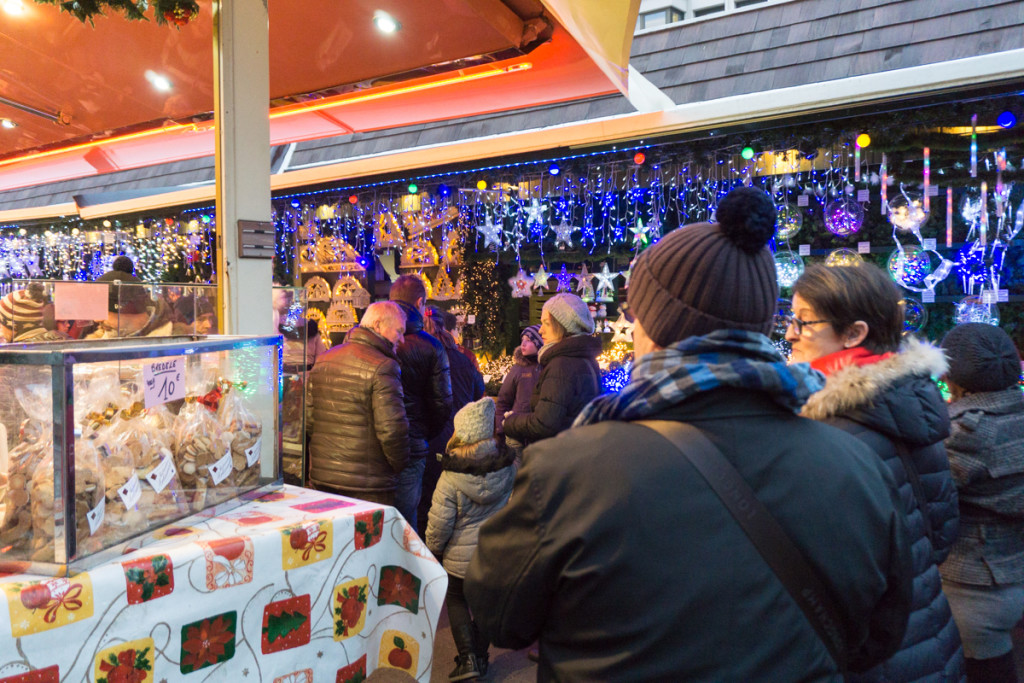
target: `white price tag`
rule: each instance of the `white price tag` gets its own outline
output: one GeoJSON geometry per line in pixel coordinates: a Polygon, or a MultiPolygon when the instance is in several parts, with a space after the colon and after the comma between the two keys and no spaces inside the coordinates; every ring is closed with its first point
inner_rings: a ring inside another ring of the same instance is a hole
{"type": "Polygon", "coordinates": [[[213,485],[217,485],[225,480],[232,470],[232,456],[230,448],[223,457],[208,467],[213,485]]]}
{"type": "Polygon", "coordinates": [[[939,192],[939,186],[930,184],[927,191],[927,196],[931,197],[938,196],[939,192]]]}
{"type": "Polygon", "coordinates": [[[260,459],[262,446],[262,438],[259,438],[253,446],[245,450],[245,454],[248,467],[251,467],[258,463],[260,459]]]}
{"type": "Polygon", "coordinates": [[[861,189],[857,191],[857,201],[862,203],[870,201],[870,190],[866,189],[861,189]]]}
{"type": "Polygon", "coordinates": [[[144,401],[147,408],[157,406],[173,400],[185,398],[185,361],[184,356],[147,363],[143,367],[144,391],[144,401]]]}
{"type": "Polygon", "coordinates": [[[937,246],[936,238],[924,238],[922,241],[922,245],[925,250],[929,250],[934,251],[937,246]]]}
{"type": "Polygon", "coordinates": [[[96,507],[89,511],[86,515],[90,531],[90,535],[94,535],[103,523],[105,516],[105,498],[103,498],[96,507]]]}
{"type": "Polygon", "coordinates": [[[810,256],[810,244],[800,244],[798,248],[798,252],[800,256],[810,256]]]}
{"type": "Polygon", "coordinates": [[[992,290],[986,290],[982,292],[982,304],[992,304],[997,303],[997,295],[996,291],[992,290]]]}
{"type": "Polygon", "coordinates": [[[998,289],[997,292],[997,301],[1000,303],[1008,303],[1008,289],[998,289]]]}
{"type": "Polygon", "coordinates": [[[141,486],[138,477],[133,474],[117,491],[122,500],[126,508],[133,508],[139,500],[141,496],[141,486]]]}
{"type": "Polygon", "coordinates": [[[468,324],[475,324],[476,317],[475,314],[471,314],[467,315],[466,320],[468,324]]]}
{"type": "Polygon", "coordinates": [[[870,253],[871,247],[869,240],[864,242],[858,242],[857,245],[858,253],[864,254],[866,253],[870,253]]]}
{"type": "Polygon", "coordinates": [[[161,463],[150,472],[146,479],[156,492],[161,492],[176,475],[176,471],[172,457],[163,456],[161,463]]]}
{"type": "Polygon", "coordinates": [[[798,207],[807,207],[809,204],[809,195],[805,194],[802,194],[797,196],[797,203],[798,207]]]}
{"type": "Polygon", "coordinates": [[[934,303],[935,299],[935,295],[934,291],[929,290],[922,292],[922,303],[934,303]]]}

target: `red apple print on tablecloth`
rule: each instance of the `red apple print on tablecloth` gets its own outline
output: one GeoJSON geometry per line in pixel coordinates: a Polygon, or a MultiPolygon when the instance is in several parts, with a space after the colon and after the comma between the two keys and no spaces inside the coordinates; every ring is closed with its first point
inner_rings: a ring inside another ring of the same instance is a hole
{"type": "Polygon", "coordinates": [[[419,643],[407,633],[395,630],[387,630],[382,634],[378,660],[378,667],[382,667],[400,669],[415,676],[419,654],[419,643]]]}
{"type": "Polygon", "coordinates": [[[366,679],[366,668],[367,658],[365,654],[354,662],[338,670],[336,676],[336,683],[363,683],[366,679]]]}
{"type": "Polygon", "coordinates": [[[310,595],[307,594],[269,603],[265,608],[263,618],[261,648],[264,655],[304,645],[310,642],[310,595]]]}
{"type": "Polygon", "coordinates": [[[1,678],[0,683],[60,683],[59,670],[58,665],[53,665],[45,668],[1,678]]]}
{"type": "Polygon", "coordinates": [[[127,598],[129,604],[140,604],[170,594],[173,590],[174,586],[172,561],[169,556],[162,554],[121,563],[126,578],[127,598]]]}

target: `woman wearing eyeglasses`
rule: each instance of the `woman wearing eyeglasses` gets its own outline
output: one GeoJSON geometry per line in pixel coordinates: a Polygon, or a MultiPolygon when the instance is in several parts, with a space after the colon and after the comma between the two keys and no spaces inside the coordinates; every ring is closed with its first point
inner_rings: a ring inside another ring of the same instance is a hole
{"type": "Polygon", "coordinates": [[[802,415],[837,426],[866,442],[890,468],[900,488],[914,550],[914,606],[900,650],[892,658],[867,673],[849,677],[852,682],[963,681],[963,655],[959,635],[941,587],[938,565],[947,557],[958,530],[957,494],[943,444],[950,428],[947,410],[934,379],[946,373],[947,363],[941,349],[909,337],[901,342],[904,318],[900,291],[884,271],[870,264],[840,267],[812,266],[795,283],[792,310],[785,338],[792,344],[791,362],[807,362],[827,376],[825,388],[809,398],[802,415]]]}

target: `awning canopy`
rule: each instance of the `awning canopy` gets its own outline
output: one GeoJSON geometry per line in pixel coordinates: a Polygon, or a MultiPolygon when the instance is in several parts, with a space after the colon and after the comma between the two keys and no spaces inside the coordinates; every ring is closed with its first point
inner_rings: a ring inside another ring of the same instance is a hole
{"type": "MultiPolygon", "coordinates": [[[[630,43],[640,0],[442,0],[427,2],[420,0],[275,0],[270,7],[270,144],[281,144],[589,97],[625,89],[630,43]],[[384,10],[400,23],[399,31],[388,35],[374,29],[374,13],[384,10]]],[[[53,6],[24,1],[22,14],[4,17],[0,30],[0,117],[16,125],[0,129],[0,191],[214,154],[213,116],[212,5],[201,1],[199,15],[180,29],[111,16],[96,19],[95,29],[53,6]]]]}

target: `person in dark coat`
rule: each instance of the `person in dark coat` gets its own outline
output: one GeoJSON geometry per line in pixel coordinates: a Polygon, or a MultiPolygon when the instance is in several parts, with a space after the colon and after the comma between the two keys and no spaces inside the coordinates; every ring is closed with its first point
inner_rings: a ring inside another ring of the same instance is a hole
{"type": "Polygon", "coordinates": [[[886,272],[870,264],[842,267],[812,266],[796,281],[786,338],[792,345],[792,361],[806,362],[827,375],[825,388],[809,398],[802,415],[836,426],[865,442],[890,469],[901,491],[905,518],[914,543],[914,607],[901,648],[892,658],[870,671],[848,678],[855,683],[908,683],[914,681],[954,682],[963,680],[964,662],[960,639],[950,608],[942,589],[938,566],[946,557],[957,534],[959,517],[956,490],[942,441],[949,435],[949,417],[934,378],[944,375],[947,365],[942,351],[931,345],[911,338],[901,345],[903,326],[902,295],[886,272]]]}
{"type": "Polygon", "coordinates": [[[537,358],[538,351],[543,345],[539,324],[524,328],[521,338],[521,344],[515,350],[513,356],[513,364],[504,378],[495,403],[496,436],[500,441],[504,438],[506,447],[513,452],[517,467],[521,462],[523,444],[514,439],[504,437],[502,427],[505,418],[510,415],[520,415],[529,413],[532,393],[540,374],[540,367],[537,358]]]}
{"type": "Polygon", "coordinates": [[[953,397],[948,408],[953,427],[945,444],[959,496],[960,532],[945,562],[940,567],[944,588],[962,637],[967,666],[967,678],[970,683],[1012,683],[1017,681],[1010,633],[1024,613],[1024,397],[1017,383],[1021,372],[1020,357],[1009,336],[998,327],[978,322],[955,326],[941,342],[950,362],[946,379],[953,397]]]}
{"type": "Polygon", "coordinates": [[[440,322],[443,318],[443,312],[434,307],[427,307],[427,314],[424,318],[424,330],[441,341],[449,362],[452,389],[453,415],[446,422],[444,429],[428,442],[428,455],[425,459],[421,494],[417,515],[418,531],[422,537],[426,532],[427,518],[432,502],[433,493],[443,470],[440,458],[454,432],[454,414],[464,406],[483,397],[485,388],[482,376],[465,355],[459,350],[453,337],[440,322]]]}
{"type": "Polygon", "coordinates": [[[555,435],[571,426],[573,421],[585,405],[600,393],[600,371],[596,359],[601,352],[600,339],[593,337],[594,323],[587,306],[578,296],[568,293],[560,293],[545,302],[542,311],[540,332],[545,343],[538,354],[541,371],[531,397],[529,413],[507,415],[503,423],[503,431],[506,436],[526,445],[555,435]]]}
{"type": "Polygon", "coordinates": [[[407,317],[405,334],[396,351],[402,371],[402,382],[407,415],[409,423],[410,461],[399,477],[395,506],[411,526],[416,530],[425,459],[429,454],[428,442],[444,430],[452,413],[453,402],[449,359],[440,341],[423,330],[426,290],[422,280],[413,275],[403,275],[396,279],[390,288],[389,298],[403,309],[407,317]]]}
{"type": "Polygon", "coordinates": [[[866,445],[840,430],[796,415],[809,395],[823,386],[823,377],[804,364],[788,365],[766,336],[772,328],[778,291],[772,254],[765,246],[774,232],[774,204],[762,191],[741,187],[721,200],[716,214],[720,223],[691,225],[668,234],[636,259],[628,301],[636,317],[633,379],[620,393],[598,397],[583,410],[572,429],[528,447],[508,505],[484,524],[464,583],[469,603],[485,636],[501,647],[524,647],[539,638],[538,681],[840,681],[840,670],[817,631],[722,502],[674,445],[638,420],[655,419],[685,422],[701,430],[723,453],[795,543],[836,604],[851,666],[862,670],[887,658],[900,645],[910,607],[912,573],[909,541],[893,476],[866,445]]]}
{"type": "Polygon", "coordinates": [[[406,322],[403,310],[392,302],[378,302],[367,307],[360,325],[349,332],[345,342],[323,355],[310,373],[307,406],[307,427],[311,432],[309,447],[310,467],[309,478],[313,488],[393,506],[399,473],[406,468],[409,458],[409,431],[396,347],[403,338],[406,322]]]}

